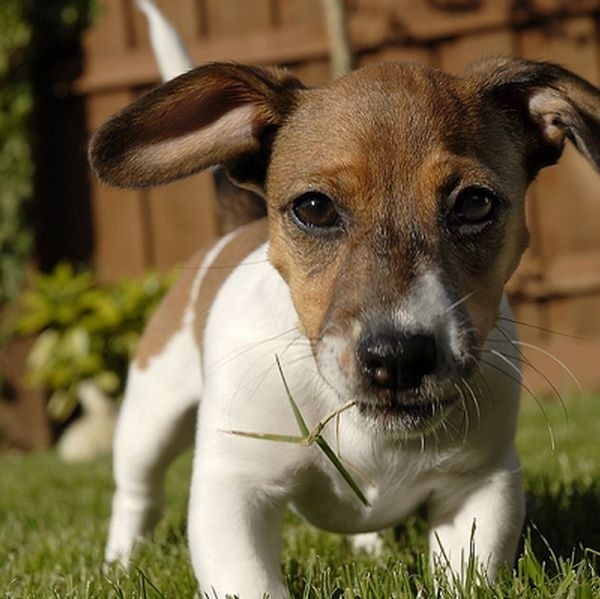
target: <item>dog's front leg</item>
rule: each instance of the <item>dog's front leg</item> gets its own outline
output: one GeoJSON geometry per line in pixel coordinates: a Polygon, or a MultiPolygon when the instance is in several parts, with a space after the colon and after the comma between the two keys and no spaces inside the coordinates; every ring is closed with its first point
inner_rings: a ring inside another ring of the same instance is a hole
{"type": "Polygon", "coordinates": [[[449,569],[449,575],[463,581],[470,558],[475,560],[476,567],[490,582],[494,580],[500,568],[513,565],[524,518],[525,508],[521,476],[517,456],[513,454],[504,468],[492,472],[487,476],[483,476],[474,484],[462,477],[434,493],[429,506],[430,534],[430,562],[433,568],[449,569]]]}
{"type": "Polygon", "coordinates": [[[275,492],[269,492],[268,488],[258,490],[249,476],[236,472],[232,472],[228,466],[218,462],[211,465],[197,455],[191,490],[188,530],[192,562],[203,596],[224,598],[229,594],[245,599],[259,599],[267,595],[271,599],[283,599],[289,596],[283,582],[280,565],[281,533],[281,520],[286,502],[275,492]]]}

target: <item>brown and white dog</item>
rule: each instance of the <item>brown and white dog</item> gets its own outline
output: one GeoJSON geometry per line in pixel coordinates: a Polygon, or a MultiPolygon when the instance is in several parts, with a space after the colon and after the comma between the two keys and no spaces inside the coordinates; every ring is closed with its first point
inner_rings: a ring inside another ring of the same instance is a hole
{"type": "Polygon", "coordinates": [[[254,598],[287,596],[279,565],[281,515],[288,505],[320,528],[347,534],[367,533],[397,524],[423,502],[429,507],[431,561],[460,574],[471,551],[490,580],[514,559],[524,513],[522,482],[514,441],[519,382],[493,348],[515,336],[502,291],[529,240],[524,215],[524,192],[539,170],[557,161],[567,137],[596,167],[600,166],[600,91],[571,73],[550,63],[501,58],[482,61],[456,77],[425,66],[389,63],[364,67],[321,89],[307,89],[285,69],[208,63],[144,95],[101,127],[91,141],[90,160],[100,179],[117,186],[139,187],[166,183],[218,164],[225,165],[232,179],[264,196],[269,218],[242,227],[192,259],[148,326],[132,367],[115,441],[116,488],[106,558],[127,563],[136,539],[151,529],[160,514],[164,468],[197,435],[189,513],[189,541],[194,568],[203,592],[254,598]],[[223,432],[233,430],[298,435],[273,355],[279,355],[291,392],[310,426],[352,399],[357,403],[322,433],[352,468],[371,505],[366,508],[318,448],[244,438],[223,432]]]}

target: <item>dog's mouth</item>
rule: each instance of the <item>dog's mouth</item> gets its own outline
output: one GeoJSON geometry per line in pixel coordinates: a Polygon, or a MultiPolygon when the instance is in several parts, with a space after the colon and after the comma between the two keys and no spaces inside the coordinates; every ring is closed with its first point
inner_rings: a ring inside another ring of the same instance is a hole
{"type": "Polygon", "coordinates": [[[400,427],[407,431],[417,432],[433,428],[442,421],[447,413],[458,401],[458,395],[449,395],[438,397],[428,397],[415,392],[401,394],[395,397],[357,400],[356,406],[362,415],[377,425],[387,429],[393,429],[400,427]]]}

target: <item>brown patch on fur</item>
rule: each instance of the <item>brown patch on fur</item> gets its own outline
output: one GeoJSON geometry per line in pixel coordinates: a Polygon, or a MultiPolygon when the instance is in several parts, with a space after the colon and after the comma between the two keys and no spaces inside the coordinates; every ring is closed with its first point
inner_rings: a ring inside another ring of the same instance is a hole
{"type": "MultiPolygon", "coordinates": [[[[195,280],[210,248],[205,248],[195,254],[185,265],[180,276],[171,288],[150,320],[139,342],[134,360],[137,367],[145,369],[153,357],[159,355],[172,337],[182,328],[184,313],[191,299],[191,291],[195,280]]],[[[267,240],[266,219],[261,219],[241,228],[228,244],[220,252],[208,266],[201,283],[196,303],[194,307],[195,315],[194,331],[198,346],[202,349],[202,339],[208,313],[216,295],[225,280],[238,264],[250,253],[267,240]]]]}
{"type": "Polygon", "coordinates": [[[134,360],[137,367],[145,369],[153,357],[160,354],[168,342],[182,327],[182,319],[186,308],[190,300],[190,293],[199,269],[208,251],[204,249],[195,254],[185,265],[180,276],[171,288],[150,320],[144,331],[137,348],[134,360]]]}
{"type": "Polygon", "coordinates": [[[204,334],[207,318],[216,296],[225,281],[237,266],[252,252],[266,242],[268,235],[267,222],[265,218],[242,227],[229,242],[221,250],[208,267],[201,285],[198,298],[195,305],[194,335],[198,346],[202,352],[204,334]]]}

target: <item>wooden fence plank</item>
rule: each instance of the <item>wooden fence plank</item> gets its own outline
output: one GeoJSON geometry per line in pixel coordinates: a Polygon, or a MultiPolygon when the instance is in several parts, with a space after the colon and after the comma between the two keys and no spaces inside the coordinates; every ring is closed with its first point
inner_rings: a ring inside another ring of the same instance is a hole
{"type": "Polygon", "coordinates": [[[327,84],[331,81],[331,68],[330,61],[324,58],[300,62],[292,65],[286,65],[306,86],[319,86],[327,84]]]}
{"type": "Polygon", "coordinates": [[[167,270],[186,259],[201,246],[209,244],[218,237],[218,229],[212,175],[206,172],[199,175],[182,180],[166,186],[156,188],[149,191],[152,255],[154,265],[161,270],[167,270]]]}
{"type": "Polygon", "coordinates": [[[503,55],[515,55],[515,42],[513,32],[507,28],[498,31],[479,33],[464,36],[439,44],[440,63],[441,67],[451,72],[459,72],[476,60],[490,56],[503,55]]]}
{"type": "MultiPolygon", "coordinates": [[[[102,184],[91,174],[92,210],[94,217],[94,259],[99,278],[103,281],[114,281],[124,276],[139,275],[149,266],[149,236],[145,192],[120,190],[102,184]]],[[[98,95],[88,99],[88,111],[90,130],[95,128],[112,114],[132,100],[133,96],[128,91],[98,95]]]]}
{"type": "Polygon", "coordinates": [[[215,37],[233,35],[258,30],[267,30],[274,24],[275,16],[275,10],[271,0],[205,0],[205,11],[207,22],[207,33],[209,37],[215,37]]]}
{"type": "Polygon", "coordinates": [[[514,319],[518,322],[517,325],[519,339],[531,343],[537,343],[549,337],[542,329],[546,324],[538,302],[528,301],[520,301],[516,302],[511,300],[511,306],[513,311],[514,319]]]}
{"type": "MultiPolygon", "coordinates": [[[[558,336],[539,344],[540,349],[560,360],[575,376],[585,390],[600,389],[600,371],[597,358],[600,353],[600,341],[595,340],[587,342],[558,336]]],[[[525,364],[523,370],[524,376],[537,395],[543,393],[556,400],[556,393],[545,378],[539,375],[536,369],[544,374],[561,393],[570,393],[579,394],[579,390],[577,385],[566,370],[558,364],[556,360],[538,350],[528,348],[524,350],[525,359],[536,367],[534,368],[525,364]]]]}
{"type": "Polygon", "coordinates": [[[540,15],[569,14],[587,12],[600,9],[600,0],[530,0],[530,9],[540,15]]]}
{"type": "Polygon", "coordinates": [[[115,55],[120,56],[131,44],[130,34],[126,14],[126,7],[123,0],[103,0],[101,4],[101,13],[94,26],[87,29],[83,36],[83,46],[87,56],[99,55],[104,56],[115,55]]]}
{"type": "MultiPolygon", "coordinates": [[[[233,36],[228,36],[195,41],[190,44],[190,52],[196,63],[211,61],[233,60],[258,64],[288,64],[307,60],[328,58],[329,48],[328,41],[323,25],[314,23],[260,31],[252,31],[233,36]]],[[[73,88],[74,93],[97,93],[113,89],[122,89],[157,83],[159,79],[158,71],[151,51],[142,49],[118,56],[99,53],[90,56],[85,72],[73,88]]],[[[389,40],[391,33],[384,21],[380,18],[372,18],[366,15],[357,15],[352,18],[350,30],[353,48],[357,51],[373,49],[379,47],[389,40]]]]}
{"type": "Polygon", "coordinates": [[[396,21],[396,28],[398,32],[398,39],[410,40],[414,42],[429,42],[440,39],[514,27],[520,27],[544,18],[561,17],[567,14],[574,16],[587,14],[592,10],[599,10],[600,0],[534,0],[519,3],[512,0],[487,0],[481,1],[473,0],[470,7],[463,10],[457,10],[452,7],[453,2],[440,0],[434,3],[423,0],[354,0],[353,4],[357,9],[385,14],[396,21]]]}
{"type": "MultiPolygon", "coordinates": [[[[559,297],[569,297],[600,292],[600,250],[591,251],[568,252],[561,256],[555,256],[535,265],[530,273],[517,273],[514,278],[518,278],[519,274],[524,275],[520,280],[510,282],[509,287],[515,296],[530,300],[546,300],[559,297]]],[[[535,256],[532,261],[539,262],[540,258],[535,256]]]]}
{"type": "Polygon", "coordinates": [[[22,450],[31,451],[37,451],[47,449],[51,442],[52,433],[46,409],[46,396],[41,390],[29,388],[24,382],[23,377],[29,353],[33,343],[33,339],[17,339],[0,349],[0,370],[15,394],[11,401],[0,401],[0,430],[8,438],[1,441],[7,441],[9,446],[22,450]]]}
{"type": "Polygon", "coordinates": [[[373,51],[360,54],[358,61],[361,66],[371,63],[392,61],[409,62],[424,64],[435,66],[437,63],[437,58],[435,52],[431,47],[427,47],[416,45],[386,45],[373,51]]]}
{"type": "Polygon", "coordinates": [[[93,192],[94,231],[95,239],[94,264],[99,280],[103,282],[113,282],[127,276],[139,276],[149,267],[151,261],[146,220],[144,214],[146,199],[143,192],[119,190],[105,187],[98,183],[93,183],[93,192]]]}
{"type": "MultiPolygon", "coordinates": [[[[324,24],[324,12],[322,0],[306,0],[299,2],[292,0],[279,0],[275,3],[277,24],[281,27],[293,27],[304,25],[321,28],[324,24]]],[[[324,55],[307,60],[288,65],[295,74],[308,86],[319,86],[328,83],[331,79],[331,64],[328,54],[328,41],[325,36],[325,30],[321,29],[326,44],[324,55]]]]}
{"type": "Polygon", "coordinates": [[[297,0],[278,0],[276,7],[278,19],[279,23],[283,25],[307,23],[322,23],[323,19],[323,7],[322,0],[303,0],[300,2],[297,0]]]}
{"type": "MultiPolygon", "coordinates": [[[[566,302],[568,317],[565,321],[565,325],[572,334],[579,336],[587,340],[600,339],[600,318],[598,317],[600,306],[600,293],[588,294],[572,297],[566,302]]],[[[600,353],[595,356],[597,362],[600,361],[600,353]]]]}
{"type": "Polygon", "coordinates": [[[432,3],[421,0],[404,0],[400,2],[388,2],[396,16],[401,34],[415,41],[429,41],[440,38],[467,34],[471,32],[501,28],[510,24],[512,16],[512,2],[508,0],[497,0],[475,3],[472,9],[463,11],[445,10],[432,3]]]}

